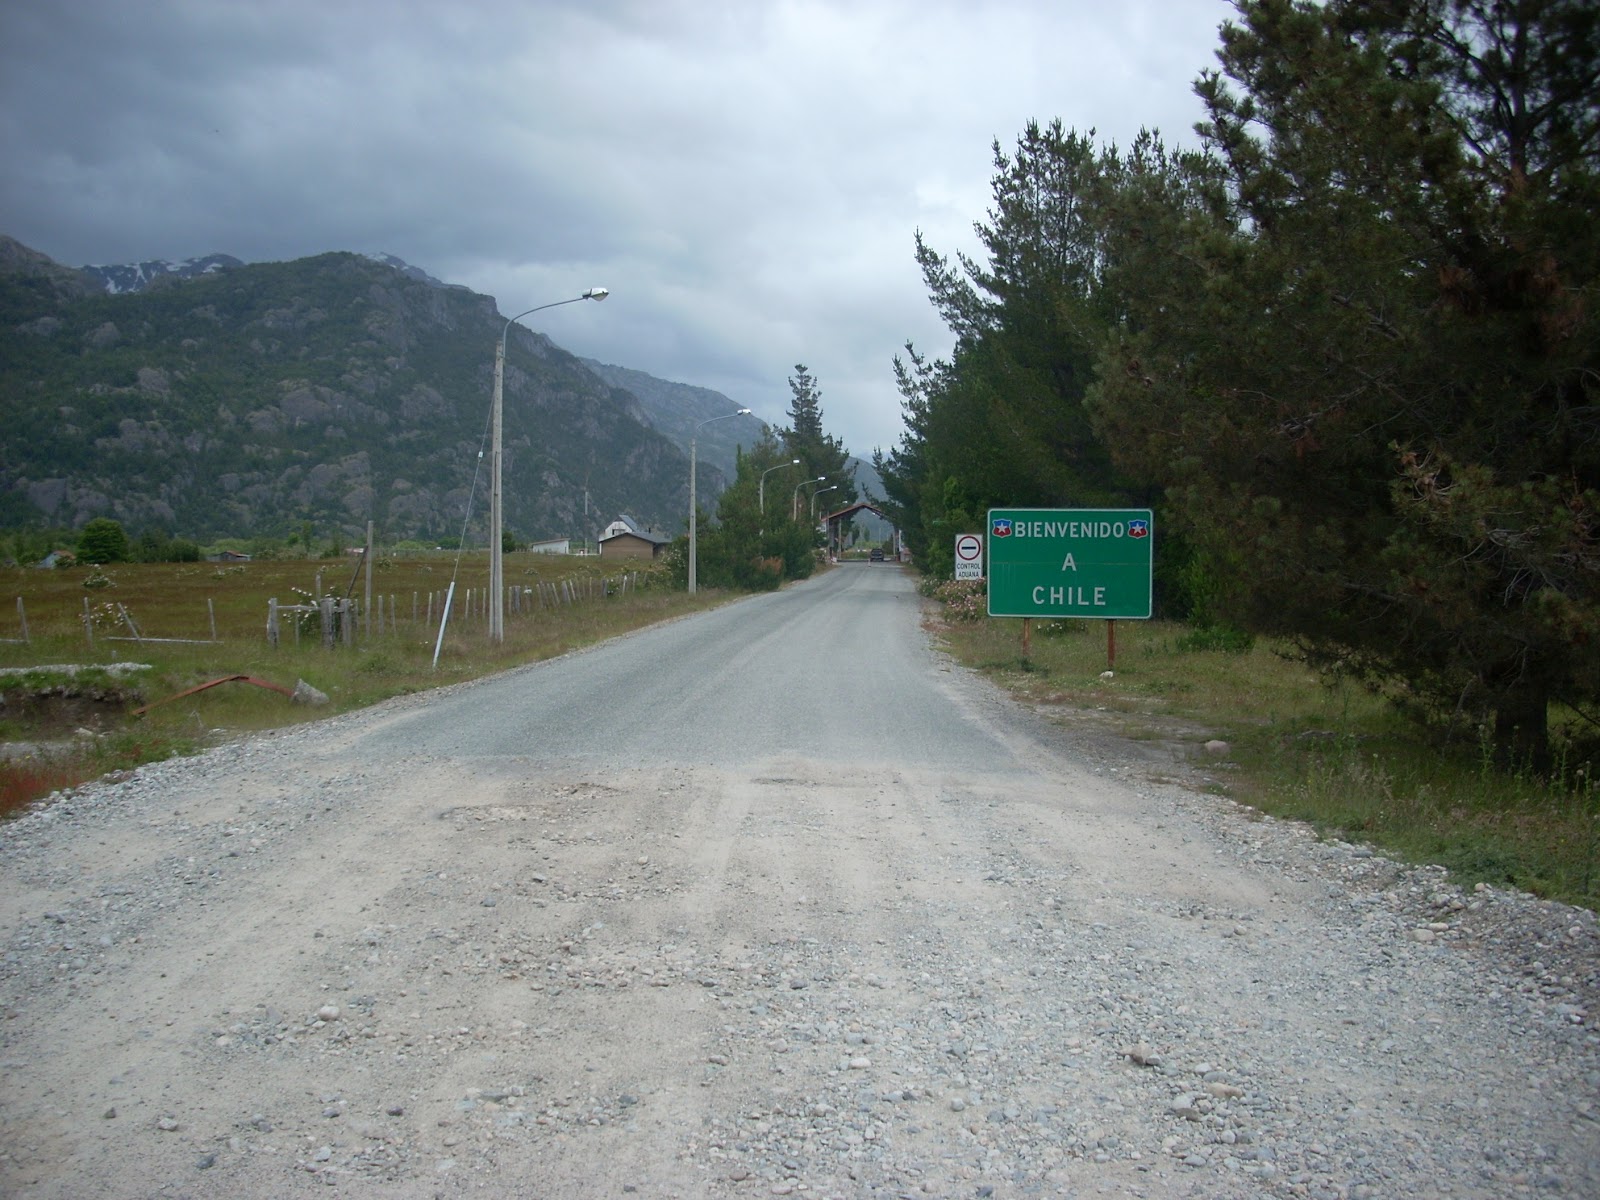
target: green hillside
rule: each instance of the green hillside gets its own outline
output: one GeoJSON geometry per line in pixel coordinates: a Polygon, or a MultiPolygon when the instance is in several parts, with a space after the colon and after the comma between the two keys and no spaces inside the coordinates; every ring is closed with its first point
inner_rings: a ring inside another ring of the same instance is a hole
{"type": "MultiPolygon", "coordinates": [[[[409,278],[393,267],[348,253],[239,267],[190,280],[163,281],[132,295],[84,294],[79,275],[11,245],[0,257],[0,525],[80,526],[95,516],[113,516],[134,531],[158,526],[191,537],[283,535],[307,526],[356,538],[373,519],[386,539],[459,536],[490,408],[494,351],[503,323],[490,297],[409,278]]],[[[586,481],[593,524],[622,511],[673,530],[686,506],[687,459],[672,443],[649,428],[633,396],[607,384],[546,338],[517,327],[512,330],[505,381],[505,526],[523,538],[592,535],[583,518],[586,481]]],[[[474,524],[481,539],[487,484],[480,481],[474,524]]]]}

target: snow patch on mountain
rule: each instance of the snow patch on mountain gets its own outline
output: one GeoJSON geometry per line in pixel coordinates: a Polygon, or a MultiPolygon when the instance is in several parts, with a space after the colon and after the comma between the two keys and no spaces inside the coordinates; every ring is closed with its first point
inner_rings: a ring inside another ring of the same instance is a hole
{"type": "Polygon", "coordinates": [[[141,292],[157,279],[171,277],[187,279],[242,266],[243,261],[227,254],[212,254],[174,262],[163,260],[153,260],[128,264],[104,265],[87,265],[81,269],[102,285],[107,292],[114,295],[141,292]]]}

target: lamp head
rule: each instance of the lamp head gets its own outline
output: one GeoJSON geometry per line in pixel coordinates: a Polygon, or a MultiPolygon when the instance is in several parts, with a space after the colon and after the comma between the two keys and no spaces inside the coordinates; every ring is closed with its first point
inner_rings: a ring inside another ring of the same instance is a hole
{"type": "Polygon", "coordinates": [[[583,293],[582,299],[590,299],[598,301],[604,300],[609,294],[608,288],[600,287],[594,287],[583,293]]]}

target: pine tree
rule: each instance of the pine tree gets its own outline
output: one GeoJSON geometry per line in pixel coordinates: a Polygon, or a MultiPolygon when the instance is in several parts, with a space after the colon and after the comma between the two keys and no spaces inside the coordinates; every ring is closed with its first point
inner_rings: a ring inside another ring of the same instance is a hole
{"type": "Polygon", "coordinates": [[[1442,717],[1488,723],[1506,760],[1546,762],[1550,702],[1587,706],[1600,697],[1600,329],[1594,302],[1600,277],[1600,9],[1577,0],[1392,0],[1245,0],[1223,36],[1222,71],[1201,78],[1207,155],[1125,172],[1108,216],[1109,286],[1130,304],[1100,367],[1093,407],[1123,466],[1168,486],[1177,516],[1214,566],[1222,604],[1251,630],[1293,638],[1310,661],[1402,688],[1410,703],[1442,717]]]}
{"type": "Polygon", "coordinates": [[[804,364],[796,364],[794,376],[788,377],[793,399],[787,414],[793,424],[781,432],[784,448],[790,456],[802,460],[802,478],[827,477],[821,487],[836,487],[838,491],[828,492],[829,508],[835,509],[854,500],[857,492],[849,466],[849,453],[840,440],[824,432],[820,387],[804,364]]]}

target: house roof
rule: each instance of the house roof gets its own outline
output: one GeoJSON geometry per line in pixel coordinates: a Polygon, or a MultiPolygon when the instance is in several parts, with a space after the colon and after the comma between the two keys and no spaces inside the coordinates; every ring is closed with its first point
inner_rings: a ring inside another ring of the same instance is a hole
{"type": "Polygon", "coordinates": [[[612,540],[618,537],[627,536],[632,536],[656,545],[664,545],[670,543],[673,539],[669,536],[658,533],[652,530],[642,530],[631,527],[628,531],[615,533],[598,539],[602,542],[612,540]]]}
{"type": "Polygon", "coordinates": [[[824,514],[822,519],[829,522],[850,517],[864,509],[868,510],[885,520],[889,520],[886,514],[875,504],[869,501],[859,501],[851,504],[834,512],[824,514]]]}

